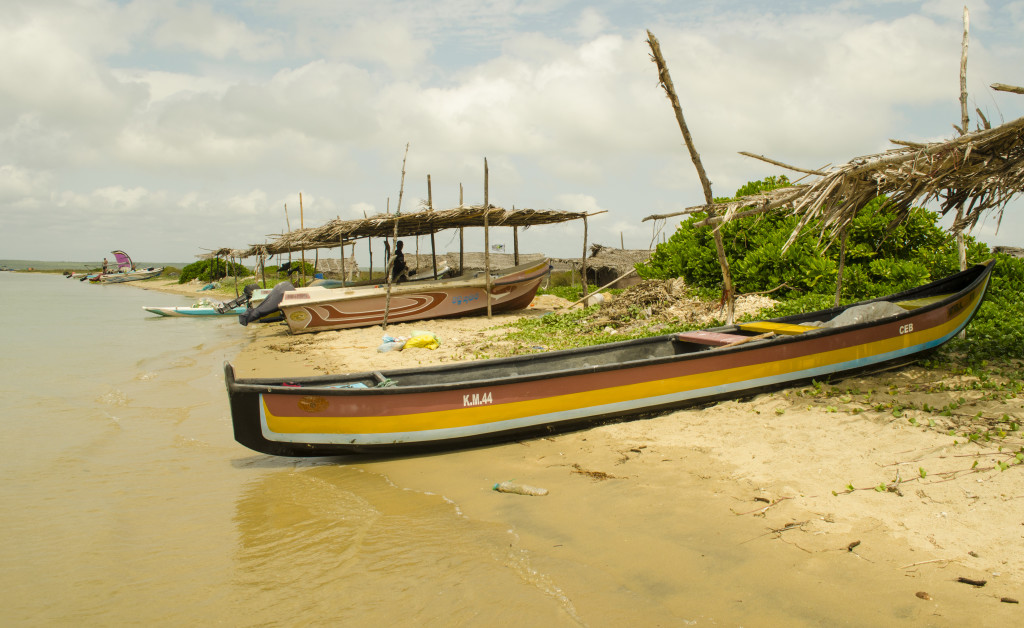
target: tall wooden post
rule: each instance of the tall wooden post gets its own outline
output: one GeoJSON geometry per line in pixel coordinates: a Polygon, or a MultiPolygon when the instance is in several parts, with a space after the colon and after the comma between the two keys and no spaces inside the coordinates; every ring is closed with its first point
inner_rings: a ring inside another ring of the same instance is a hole
{"type": "MultiPolygon", "coordinates": [[[[401,203],[404,191],[404,181],[406,161],[408,152],[409,144],[407,143],[402,167],[400,189],[394,222],[392,241],[392,250],[396,250],[397,245],[398,225],[401,209],[401,203]]],[[[386,291],[385,310],[381,328],[386,330],[389,313],[392,281],[392,270],[394,263],[395,255],[390,254],[385,268],[386,278],[386,291]]]]}
{"type": "Polygon", "coordinates": [[[485,296],[487,303],[487,317],[492,318],[491,289],[490,258],[489,255],[489,224],[488,220],[489,208],[489,176],[486,156],[484,159],[484,214],[483,221],[484,225],[485,247],[485,296]]]}
{"type": "MultiPolygon", "coordinates": [[[[583,253],[581,259],[581,273],[582,293],[584,300],[588,296],[588,285],[586,267],[587,246],[588,232],[588,225],[587,216],[584,214],[583,221],[584,228],[583,241],[583,253]]],[[[585,300],[583,301],[588,306],[590,304],[585,300]]]]}
{"type": "MultiPolygon", "coordinates": [[[[652,56],[658,68],[659,80],[671,103],[679,126],[702,185],[706,203],[709,207],[709,216],[715,213],[710,207],[714,203],[710,184],[684,119],[682,109],[671,79],[667,65],[662,55],[657,38],[648,30],[648,42],[652,52],[652,56]]],[[[727,324],[732,324],[734,320],[734,292],[729,267],[724,248],[724,244],[720,229],[722,222],[712,228],[719,262],[723,273],[724,289],[723,297],[727,305],[727,324]]]]}
{"type": "MultiPolygon", "coordinates": [[[[430,237],[432,261],[434,279],[437,280],[437,271],[436,250],[435,235],[433,231],[431,231],[430,237]]],[[[432,200],[431,175],[427,174],[428,198],[428,211],[433,211],[432,200]]]]}
{"type": "Polygon", "coordinates": [[[518,266],[520,262],[519,261],[519,254],[518,231],[518,227],[513,227],[514,251],[514,266],[518,266]]]}
{"type": "MultiPolygon", "coordinates": [[[[459,255],[459,275],[465,274],[464,261],[464,227],[459,227],[459,240],[460,244],[459,255]]],[[[460,192],[459,193],[459,207],[462,208],[464,203],[463,185],[461,182],[459,185],[460,192]]]]}
{"type": "Polygon", "coordinates": [[[837,276],[837,281],[834,305],[835,307],[839,307],[840,303],[845,261],[846,248],[848,235],[846,226],[842,231],[837,276]]]}
{"type": "MultiPolygon", "coordinates": [[[[963,9],[963,21],[964,27],[962,39],[962,51],[960,69],[960,93],[961,115],[961,133],[966,134],[969,130],[969,121],[967,107],[968,98],[966,77],[967,71],[967,62],[969,38],[969,12],[966,4],[963,9]]],[[[967,266],[965,238],[961,227],[956,234],[960,271],[965,270],[967,266]]],[[[963,214],[963,202],[957,205],[956,224],[960,224],[963,214]]],[[[958,337],[962,339],[966,338],[966,329],[959,331],[958,337]]]]}
{"type": "MultiPolygon", "coordinates": [[[[305,250],[304,247],[300,249],[301,261],[302,266],[301,269],[301,285],[306,285],[305,276],[305,263],[304,252],[305,250]]],[[[300,230],[304,229],[304,217],[302,195],[300,191],[299,195],[300,203],[300,230]]]]}
{"type": "Polygon", "coordinates": [[[266,289],[266,277],[265,273],[266,261],[265,249],[264,251],[260,253],[260,267],[261,271],[262,285],[263,289],[266,289]]]}
{"type": "MultiPolygon", "coordinates": [[[[238,282],[238,266],[241,258],[239,258],[239,263],[231,267],[233,272],[235,286],[236,300],[239,295],[238,282]]],[[[229,252],[229,264],[234,264],[233,260],[233,256],[229,252]]]]}
{"type": "MultiPolygon", "coordinates": [[[[284,207],[286,218],[286,225],[289,235],[291,230],[290,227],[290,221],[287,208],[287,204],[285,204],[284,207]]],[[[289,267],[292,260],[292,251],[289,246],[288,257],[289,267]]],[[[280,265],[280,259],[279,261],[279,267],[280,265]]]]}

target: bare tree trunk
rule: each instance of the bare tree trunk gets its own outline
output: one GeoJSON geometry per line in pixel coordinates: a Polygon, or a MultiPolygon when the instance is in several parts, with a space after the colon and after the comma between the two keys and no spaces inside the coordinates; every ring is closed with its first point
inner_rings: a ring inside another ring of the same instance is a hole
{"type": "MultiPolygon", "coordinates": [[[[962,50],[960,70],[960,93],[961,115],[961,125],[962,135],[969,132],[969,123],[967,105],[968,98],[966,77],[967,73],[967,64],[969,37],[969,9],[964,5],[963,14],[964,28],[962,42],[962,50]]],[[[966,247],[964,234],[961,228],[956,234],[960,271],[966,270],[966,247]]],[[[957,206],[956,224],[960,224],[963,212],[963,203],[957,206]]],[[[965,329],[958,334],[961,339],[965,338],[965,329]]]]}
{"type": "MultiPolygon", "coordinates": [[[[660,45],[656,37],[648,30],[648,42],[652,52],[652,57],[658,68],[659,82],[664,89],[673,107],[678,124],[701,182],[706,202],[709,206],[713,204],[713,196],[710,183],[702,164],[683,116],[681,105],[677,96],[665,61],[661,52],[660,45]]],[[[727,324],[733,324],[735,311],[734,300],[734,292],[728,263],[720,230],[720,224],[713,231],[718,259],[723,273],[724,289],[723,299],[727,309],[727,324]]]]}

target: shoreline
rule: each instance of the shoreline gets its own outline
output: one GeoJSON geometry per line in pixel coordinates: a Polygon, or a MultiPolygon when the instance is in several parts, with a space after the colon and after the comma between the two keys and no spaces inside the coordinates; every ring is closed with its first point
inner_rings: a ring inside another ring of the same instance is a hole
{"type": "MultiPolygon", "coordinates": [[[[381,472],[399,486],[431,493],[442,483],[445,495],[471,516],[506,520],[509,514],[496,511],[480,477],[438,476],[450,461],[487,458],[486,469],[507,468],[506,477],[486,477],[487,481],[513,478],[547,488],[554,494],[577,494],[582,475],[598,486],[627,485],[657,492],[696,478],[708,484],[704,496],[710,504],[728,502],[727,511],[756,530],[768,530],[758,543],[785,543],[810,560],[865,560],[884,573],[897,574],[911,591],[927,591],[937,601],[911,600],[922,605],[949,607],[962,603],[992,614],[1013,609],[999,598],[1024,599],[1024,478],[1018,465],[1001,471],[997,464],[1020,447],[1021,431],[988,440],[964,438],[976,416],[1024,421],[1020,395],[980,386],[980,377],[913,365],[885,373],[844,379],[831,384],[800,387],[542,438],[444,455],[379,460],[354,457],[341,462],[381,472]],[[957,582],[957,577],[988,581],[980,588],[957,582]],[[956,407],[947,414],[936,409],[956,407]]],[[[554,297],[541,296],[529,309],[493,317],[429,320],[388,326],[388,335],[407,336],[418,329],[434,332],[442,342],[438,350],[375,351],[384,333],[380,326],[292,336],[283,324],[253,325],[249,343],[236,358],[238,377],[311,375],[424,366],[455,360],[471,360],[503,335],[501,327],[523,316],[538,316],[562,304],[554,297]]],[[[167,282],[139,282],[136,287],[188,296],[223,297],[167,282]]],[[[654,517],[662,506],[654,500],[638,500],[633,507],[654,517]]]]}

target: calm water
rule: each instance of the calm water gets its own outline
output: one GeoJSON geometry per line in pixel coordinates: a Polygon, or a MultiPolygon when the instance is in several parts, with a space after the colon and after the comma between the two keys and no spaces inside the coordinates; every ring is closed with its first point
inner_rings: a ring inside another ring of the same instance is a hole
{"type": "Polygon", "coordinates": [[[0,312],[0,391],[3,401],[0,478],[0,593],[5,625],[357,625],[474,623],[486,606],[488,622],[574,625],[571,606],[531,571],[526,560],[509,549],[511,534],[504,526],[469,521],[450,500],[434,494],[399,489],[385,475],[331,461],[300,461],[259,456],[233,442],[221,365],[245,345],[248,331],[233,320],[182,320],[154,317],[140,310],[142,305],[187,305],[191,299],[128,287],[92,285],[58,276],[0,273],[0,288],[7,300],[0,312]]]}
{"type": "MultiPolygon", "coordinates": [[[[602,439],[602,431],[434,456],[392,460],[292,460],[257,455],[233,442],[221,368],[244,346],[251,331],[227,320],[163,319],[143,313],[142,305],[187,305],[190,299],[122,286],[98,286],[53,276],[0,273],[0,389],[3,401],[0,447],[0,602],[5,626],[225,625],[230,626],[589,626],[954,625],[1013,612],[1006,604],[985,604],[983,610],[949,596],[973,594],[943,575],[943,582],[911,583],[903,572],[837,551],[811,555],[783,542],[763,540],[764,522],[730,514],[737,502],[717,491],[734,485],[724,473],[722,485],[703,474],[681,477],[658,457],[650,458],[641,483],[628,476],[601,484],[571,473],[571,455],[588,450],[611,452],[606,469],[616,472],[621,441],[602,439]],[[523,477],[557,489],[544,499],[504,495],[489,490],[492,482],[523,477]],[[912,594],[922,586],[948,597],[939,614],[912,594]]],[[[863,546],[895,545],[880,533],[863,546]]]]}

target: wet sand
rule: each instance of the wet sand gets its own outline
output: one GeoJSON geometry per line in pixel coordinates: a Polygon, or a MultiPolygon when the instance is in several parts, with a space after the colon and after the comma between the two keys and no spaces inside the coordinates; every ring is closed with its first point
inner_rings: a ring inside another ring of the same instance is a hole
{"type": "MultiPolygon", "coordinates": [[[[393,459],[343,458],[342,462],[378,472],[405,489],[441,493],[468,517],[500,522],[514,529],[534,562],[564,587],[577,580],[611,593],[591,603],[603,608],[606,626],[629,618],[630,592],[615,588],[624,574],[655,579],[666,572],[665,560],[701,561],[679,547],[701,547],[700,535],[727,534],[736,552],[758,557],[748,570],[703,568],[687,576],[688,587],[705,587],[719,618],[749,618],[736,597],[757,602],[763,626],[791,617],[793,600],[777,600],[789,590],[774,580],[787,579],[805,593],[799,604],[843,614],[854,624],[894,621],[944,625],[968,621],[1019,621],[1024,584],[1024,466],[998,470],[1022,446],[1020,432],[968,443],[957,425],[979,414],[1024,422],[1021,397],[970,387],[979,378],[912,366],[891,372],[843,380],[818,388],[809,386],[550,437],[446,454],[393,459]],[[508,479],[547,488],[550,494],[542,498],[497,494],[489,486],[508,479]],[[931,409],[956,405],[949,417],[931,409]],[[980,588],[960,580],[986,581],[980,588]]],[[[542,296],[529,310],[496,316],[392,325],[386,334],[406,337],[416,330],[430,330],[442,340],[440,349],[377,353],[384,331],[378,327],[291,336],[284,325],[250,326],[252,341],[235,363],[239,376],[293,376],[422,366],[478,357],[503,335],[500,327],[521,316],[536,316],[552,310],[560,300],[542,296]]],[[[194,288],[148,282],[137,287],[195,295],[194,288]]],[[[660,597],[668,618],[682,616],[669,595],[660,597]]]]}

